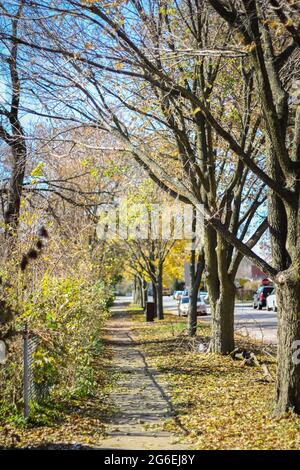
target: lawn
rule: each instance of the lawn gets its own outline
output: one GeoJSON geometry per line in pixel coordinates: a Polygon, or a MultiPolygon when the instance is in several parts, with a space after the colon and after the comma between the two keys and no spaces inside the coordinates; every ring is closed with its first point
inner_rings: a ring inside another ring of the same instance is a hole
{"type": "MultiPolygon", "coordinates": [[[[166,429],[179,434],[186,430],[188,440],[194,449],[300,449],[300,419],[291,412],[279,419],[272,418],[272,411],[275,383],[266,380],[260,366],[243,365],[243,361],[210,353],[199,353],[196,346],[203,337],[206,341],[209,336],[209,326],[200,322],[196,340],[192,341],[185,335],[186,321],[168,313],[162,322],[145,323],[143,315],[135,311],[130,314],[134,322],[133,335],[145,354],[149,365],[159,370],[162,380],[166,382],[175,409],[176,419],[170,418],[165,425],[166,429]]],[[[238,336],[237,345],[255,352],[260,364],[266,364],[272,376],[275,377],[276,367],[276,359],[271,351],[254,341],[238,336]]]]}

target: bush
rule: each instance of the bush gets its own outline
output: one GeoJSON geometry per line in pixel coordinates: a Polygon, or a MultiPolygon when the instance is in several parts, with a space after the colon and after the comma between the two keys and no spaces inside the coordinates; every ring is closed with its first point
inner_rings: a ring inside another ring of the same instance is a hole
{"type": "MultiPolygon", "coordinates": [[[[39,345],[33,355],[33,373],[37,391],[40,391],[39,396],[48,400],[57,397],[75,396],[82,397],[92,395],[95,391],[94,367],[93,358],[101,351],[101,329],[108,316],[108,309],[114,300],[110,289],[101,281],[90,284],[84,279],[55,277],[45,274],[41,280],[39,292],[28,296],[24,301],[22,314],[16,317],[13,323],[15,335],[10,342],[8,361],[5,366],[0,366],[1,395],[0,410],[0,420],[3,415],[21,413],[23,404],[22,393],[22,343],[21,334],[25,320],[28,326],[39,338],[39,345]]],[[[36,416],[39,408],[35,406],[33,409],[36,416]]]]}

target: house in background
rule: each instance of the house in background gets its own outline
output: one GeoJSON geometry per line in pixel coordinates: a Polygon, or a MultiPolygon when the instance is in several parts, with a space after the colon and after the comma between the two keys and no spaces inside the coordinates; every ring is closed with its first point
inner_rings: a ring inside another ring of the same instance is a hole
{"type": "Polygon", "coordinates": [[[252,281],[258,281],[262,280],[266,278],[266,276],[256,265],[252,264],[245,258],[244,258],[240,264],[240,265],[237,272],[236,279],[248,279],[252,281]]]}
{"type": "MultiPolygon", "coordinates": [[[[239,281],[240,279],[252,281],[261,281],[267,277],[256,265],[250,263],[245,257],[240,264],[237,272],[236,279],[236,284],[238,288],[240,285],[239,281]]],[[[189,263],[184,263],[184,270],[185,288],[189,290],[191,286],[190,271],[190,267],[189,263]]],[[[203,289],[206,290],[205,279],[203,279],[204,283],[203,289]]]]}

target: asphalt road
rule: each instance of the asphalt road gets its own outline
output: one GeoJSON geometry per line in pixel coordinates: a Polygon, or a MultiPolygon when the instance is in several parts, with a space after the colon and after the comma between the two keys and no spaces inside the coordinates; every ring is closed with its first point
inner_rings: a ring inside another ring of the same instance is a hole
{"type": "MultiPolygon", "coordinates": [[[[277,343],[277,313],[272,311],[267,311],[266,309],[258,310],[252,308],[252,303],[236,303],[235,308],[235,330],[242,334],[247,335],[267,343],[277,343]]],[[[164,304],[165,310],[173,312],[177,315],[177,302],[171,297],[164,297],[164,304]]],[[[208,315],[205,317],[201,317],[201,320],[211,322],[210,309],[208,306],[208,315]]]]}
{"type": "MultiPolygon", "coordinates": [[[[260,310],[256,310],[252,308],[252,304],[248,303],[237,303],[235,307],[235,330],[241,334],[248,335],[263,342],[270,343],[277,343],[277,313],[272,311],[268,312],[266,309],[260,310]]],[[[163,302],[165,311],[169,311],[177,315],[177,302],[171,297],[164,296],[163,302]]],[[[211,321],[210,310],[208,307],[208,315],[205,317],[201,317],[201,320],[209,322],[211,321]]]]}

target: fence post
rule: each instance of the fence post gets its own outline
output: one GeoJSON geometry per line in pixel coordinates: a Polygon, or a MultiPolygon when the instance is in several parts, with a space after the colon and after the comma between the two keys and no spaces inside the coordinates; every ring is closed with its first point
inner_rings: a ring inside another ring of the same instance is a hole
{"type": "Polygon", "coordinates": [[[24,416],[27,418],[29,415],[30,407],[29,400],[30,402],[29,391],[30,386],[29,379],[30,381],[29,374],[29,340],[28,327],[26,322],[24,327],[23,346],[23,382],[24,404],[24,416]]]}

